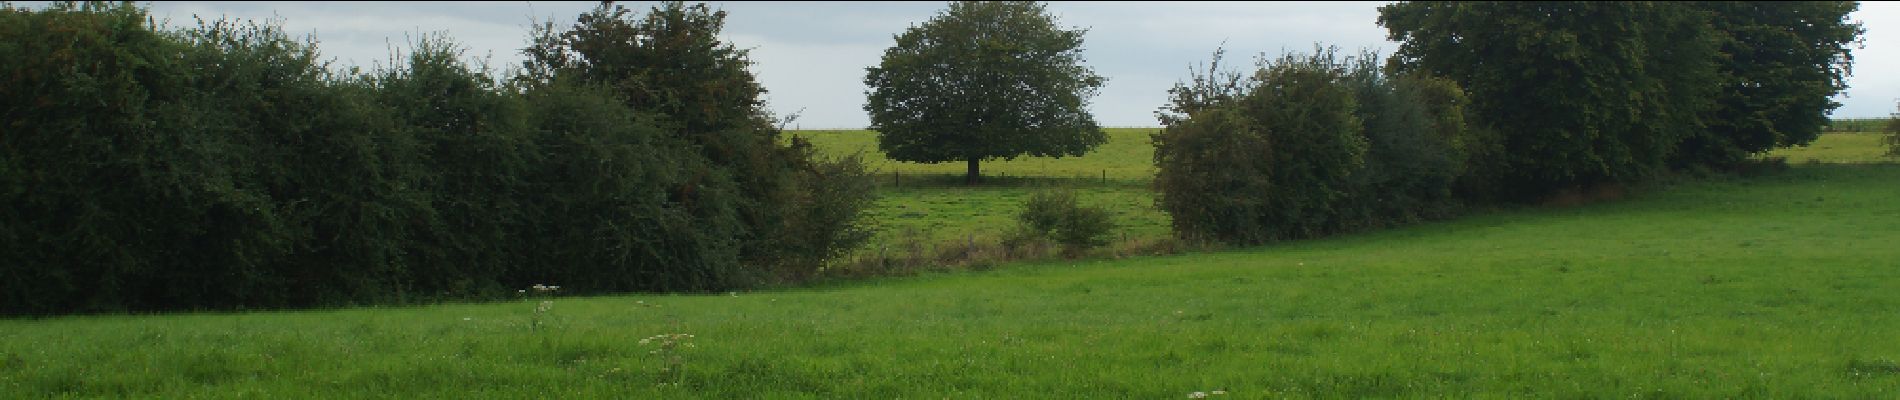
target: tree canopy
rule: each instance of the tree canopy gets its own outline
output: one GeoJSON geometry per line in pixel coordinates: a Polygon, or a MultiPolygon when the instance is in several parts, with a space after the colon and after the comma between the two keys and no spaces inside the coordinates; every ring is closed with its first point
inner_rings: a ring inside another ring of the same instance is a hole
{"type": "Polygon", "coordinates": [[[1707,116],[1707,129],[1688,136],[1674,158],[1676,166],[1705,165],[1721,166],[1740,162],[1748,156],[1780,147],[1809,144],[1817,138],[1828,121],[1827,113],[1841,105],[1831,98],[1845,89],[1853,58],[1851,49],[1865,29],[1847,18],[1859,5],[1852,1],[1745,2],[1709,1],[1690,4],[1707,13],[1721,48],[1716,109],[1707,116]]]}
{"type": "Polygon", "coordinates": [[[1639,179],[1658,171],[1681,138],[1702,129],[1699,117],[1710,109],[1715,87],[1717,39],[1696,10],[1684,4],[1635,2],[1404,2],[1381,6],[1379,23],[1389,29],[1389,38],[1402,44],[1389,63],[1400,72],[1416,71],[1452,79],[1469,91],[1474,117],[1501,130],[1504,153],[1495,178],[1509,197],[1534,198],[1562,189],[1639,179]]]}
{"type": "Polygon", "coordinates": [[[872,129],[879,132],[879,148],[894,160],[931,163],[961,161],[968,162],[967,182],[978,181],[980,160],[1023,156],[1079,156],[1106,142],[1106,136],[1086,108],[1089,100],[1106,81],[1082,63],[1083,29],[1063,30],[1042,4],[1034,2],[952,2],[947,10],[895,37],[896,44],[887,49],[879,66],[868,68],[865,82],[870,88],[865,109],[869,114],[872,129]]]}
{"type": "Polygon", "coordinates": [[[576,28],[539,30],[525,74],[503,82],[461,60],[463,48],[441,36],[427,35],[385,66],[339,73],[322,62],[313,40],[297,41],[274,25],[217,19],[184,30],[163,30],[135,4],[57,3],[38,11],[0,3],[0,113],[8,116],[0,142],[0,302],[0,314],[292,307],[496,298],[532,284],[558,284],[575,293],[715,290],[806,278],[868,237],[858,218],[873,196],[868,175],[857,158],[823,159],[802,142],[780,143],[742,52],[715,39],[724,16],[701,5],[664,4],[643,15],[605,5],[581,17],[576,28]]]}

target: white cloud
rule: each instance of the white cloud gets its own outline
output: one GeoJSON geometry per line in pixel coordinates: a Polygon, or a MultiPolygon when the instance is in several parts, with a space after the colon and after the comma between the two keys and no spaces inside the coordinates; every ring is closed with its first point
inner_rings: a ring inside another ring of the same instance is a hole
{"type": "Polygon", "coordinates": [[[1900,3],[1890,2],[1863,2],[1860,10],[1849,16],[1863,23],[1865,47],[1853,51],[1855,58],[1854,75],[1848,79],[1849,88],[1844,95],[1834,99],[1844,105],[1834,112],[1834,116],[1844,118],[1875,118],[1886,117],[1896,111],[1896,99],[1900,99],[1900,76],[1893,71],[1900,71],[1900,3]]]}

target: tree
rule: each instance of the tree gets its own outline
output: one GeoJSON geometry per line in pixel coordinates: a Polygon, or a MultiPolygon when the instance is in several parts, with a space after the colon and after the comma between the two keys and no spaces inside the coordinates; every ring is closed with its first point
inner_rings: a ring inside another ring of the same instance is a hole
{"type": "Polygon", "coordinates": [[[1338,208],[1351,192],[1354,175],[1365,169],[1368,144],[1361,119],[1355,114],[1360,107],[1345,64],[1336,56],[1336,49],[1322,48],[1311,54],[1287,54],[1275,59],[1261,59],[1258,70],[1243,82],[1237,74],[1218,73],[1219,52],[1208,76],[1199,76],[1170,90],[1172,102],[1159,117],[1168,126],[1153,137],[1158,189],[1157,205],[1172,217],[1174,230],[1183,237],[1246,244],[1322,235],[1339,231],[1338,208]]]}
{"type": "Polygon", "coordinates": [[[1697,8],[1707,12],[1721,46],[1720,93],[1715,97],[1717,108],[1705,119],[1709,129],[1686,137],[1674,159],[1676,166],[1704,165],[1724,166],[1745,160],[1748,156],[1776,148],[1810,143],[1818,137],[1830,111],[1840,106],[1830,98],[1847,88],[1846,77],[1851,74],[1851,47],[1865,30],[1846,17],[1859,7],[1854,1],[1748,2],[1711,1],[1692,3],[1697,8]]]}
{"type": "MultiPolygon", "coordinates": [[[[683,208],[732,207],[744,228],[737,233],[739,260],[748,265],[778,269],[782,276],[804,276],[841,251],[862,243],[864,236],[851,229],[872,195],[869,186],[853,180],[868,180],[859,159],[820,160],[811,152],[781,142],[781,132],[765,108],[762,94],[766,93],[749,70],[749,52],[719,39],[727,14],[704,5],[673,1],[660,4],[641,14],[607,1],[578,17],[572,28],[557,30],[550,24],[537,29],[531,46],[523,50],[528,57],[521,82],[530,87],[569,83],[604,87],[633,111],[653,118],[661,133],[689,144],[706,162],[682,162],[675,164],[693,169],[677,187],[648,189],[674,191],[683,208]],[[735,181],[736,191],[703,190],[722,186],[713,180],[735,181]]],[[[703,215],[721,214],[726,211],[705,209],[703,215]]]]}
{"type": "Polygon", "coordinates": [[[952,2],[947,10],[897,36],[877,67],[866,68],[867,104],[872,129],[879,132],[879,149],[895,160],[929,163],[964,161],[968,164],[966,183],[978,183],[980,160],[1023,156],[1079,156],[1106,142],[1106,137],[1086,108],[1087,102],[1106,81],[1082,64],[1083,29],[1061,30],[1042,4],[1034,2],[952,2]]]}
{"type": "Polygon", "coordinates": [[[1379,22],[1401,46],[1389,63],[1396,72],[1418,72],[1450,78],[1469,91],[1472,116],[1500,130],[1501,159],[1486,171],[1499,186],[1513,191],[1504,195],[1523,200],[1535,199],[1560,190],[1638,180],[1664,167],[1669,155],[1685,136],[1703,129],[1701,117],[1714,106],[1718,38],[1709,27],[1705,16],[1687,4],[1672,3],[1622,2],[1403,2],[1381,6],[1379,22]]]}

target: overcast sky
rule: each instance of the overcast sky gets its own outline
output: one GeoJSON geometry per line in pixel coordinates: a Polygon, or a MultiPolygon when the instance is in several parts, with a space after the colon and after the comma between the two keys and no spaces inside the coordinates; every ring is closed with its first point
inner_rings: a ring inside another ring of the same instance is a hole
{"type": "MultiPolygon", "coordinates": [[[[1285,50],[1310,51],[1316,43],[1335,45],[1349,52],[1366,47],[1388,55],[1397,45],[1384,40],[1385,30],[1376,24],[1378,2],[1099,2],[1054,2],[1048,7],[1062,25],[1089,29],[1084,44],[1087,63],[1109,81],[1092,103],[1092,112],[1103,126],[1158,126],[1152,113],[1165,102],[1166,91],[1225,41],[1230,65],[1248,66],[1256,54],[1276,55],[1285,50]]],[[[795,126],[806,129],[865,127],[863,69],[876,64],[896,33],[928,19],[945,6],[943,2],[710,2],[729,13],[724,35],[739,47],[752,49],[753,69],[768,92],[768,105],[778,116],[799,112],[795,126]]],[[[276,19],[293,35],[315,35],[321,52],[339,64],[364,66],[387,61],[391,46],[405,48],[408,38],[424,32],[444,32],[469,49],[470,57],[491,57],[492,66],[517,65],[533,21],[552,21],[558,26],[570,26],[575,16],[593,7],[593,2],[517,2],[450,3],[348,2],[151,2],[152,16],[175,27],[194,25],[192,16],[276,19]]],[[[1842,118],[1887,117],[1900,93],[1900,55],[1900,3],[1868,2],[1849,18],[1865,23],[1865,48],[1855,49],[1854,75],[1835,115],[1842,118]]],[[[653,2],[625,2],[629,8],[644,11],[653,2]]]]}

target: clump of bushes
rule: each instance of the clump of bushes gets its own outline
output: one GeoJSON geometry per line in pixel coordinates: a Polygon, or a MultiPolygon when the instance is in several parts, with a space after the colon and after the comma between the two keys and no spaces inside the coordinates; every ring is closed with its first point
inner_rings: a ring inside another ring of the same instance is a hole
{"type": "Polygon", "coordinates": [[[1019,228],[1009,241],[1020,243],[1026,240],[1050,240],[1062,246],[1065,255],[1074,256],[1086,251],[1110,243],[1114,225],[1110,214],[1105,208],[1080,205],[1073,190],[1046,190],[1033,193],[1024,204],[1024,209],[1018,214],[1019,228]]]}
{"type": "Polygon", "coordinates": [[[1248,244],[1318,236],[1445,216],[1459,207],[1455,192],[1470,161],[1466,148],[1477,141],[1464,118],[1462,90],[1448,80],[1413,75],[1389,76],[1375,66],[1376,55],[1341,58],[1333,48],[1323,48],[1309,54],[1289,54],[1259,61],[1257,70],[1247,75],[1219,70],[1219,51],[1207,72],[1171,89],[1172,102],[1159,115],[1166,127],[1154,136],[1158,205],[1172,216],[1176,234],[1192,239],[1248,244]]]}
{"type": "Polygon", "coordinates": [[[530,50],[527,72],[501,82],[462,61],[460,48],[444,37],[426,37],[386,67],[338,73],[321,62],[314,42],[293,40],[276,26],[220,20],[179,31],[159,31],[134,4],[56,3],[39,11],[0,5],[0,42],[0,70],[0,113],[9,116],[0,143],[0,303],[4,314],[264,308],[498,298],[535,283],[559,283],[571,292],[704,291],[806,279],[868,237],[858,219],[872,197],[870,178],[859,158],[819,158],[800,140],[787,145],[763,107],[744,52],[716,39],[725,14],[671,2],[642,14],[606,4],[584,15],[571,30],[544,26],[530,50]]]}

